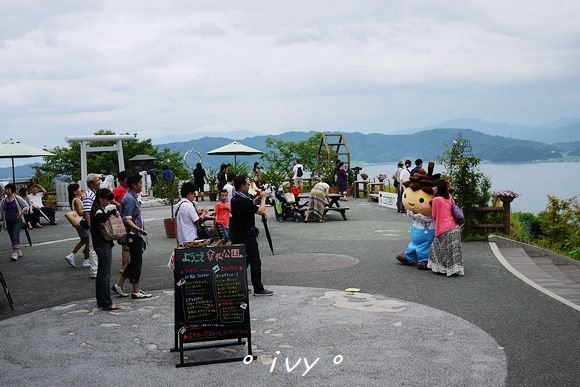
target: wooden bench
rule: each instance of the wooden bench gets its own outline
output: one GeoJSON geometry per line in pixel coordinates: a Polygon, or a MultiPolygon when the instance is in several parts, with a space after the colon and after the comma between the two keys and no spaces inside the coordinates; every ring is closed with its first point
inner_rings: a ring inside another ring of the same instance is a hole
{"type": "MultiPolygon", "coordinates": [[[[322,215],[326,215],[329,211],[339,212],[344,220],[347,220],[346,213],[346,211],[351,209],[348,207],[325,207],[324,214],[322,215]]],[[[303,219],[308,208],[303,207],[296,210],[296,211],[300,213],[302,215],[303,219]]]]}
{"type": "Polygon", "coordinates": [[[368,196],[368,200],[370,201],[374,200],[378,202],[379,200],[379,194],[377,193],[369,193],[368,196]]]}

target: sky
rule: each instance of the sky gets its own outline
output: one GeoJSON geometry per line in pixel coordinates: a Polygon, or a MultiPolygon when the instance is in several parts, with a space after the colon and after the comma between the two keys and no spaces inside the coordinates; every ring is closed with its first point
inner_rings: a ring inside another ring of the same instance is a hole
{"type": "Polygon", "coordinates": [[[536,125],[580,116],[580,0],[492,0],[320,1],[276,1],[86,0],[14,1],[0,0],[0,142],[12,138],[37,147],[66,146],[65,136],[89,135],[102,128],[119,133],[137,133],[140,139],[187,135],[196,136],[242,131],[272,135],[286,131],[331,130],[387,133],[407,128],[416,128],[464,117],[517,124],[536,125]]]}

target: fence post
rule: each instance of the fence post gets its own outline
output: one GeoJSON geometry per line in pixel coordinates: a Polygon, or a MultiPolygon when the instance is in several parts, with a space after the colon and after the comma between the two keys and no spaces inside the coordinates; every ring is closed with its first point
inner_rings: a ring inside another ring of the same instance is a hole
{"type": "Polygon", "coordinates": [[[511,235],[510,234],[511,228],[510,230],[511,222],[511,210],[510,201],[503,201],[503,217],[504,231],[507,236],[511,235]]]}

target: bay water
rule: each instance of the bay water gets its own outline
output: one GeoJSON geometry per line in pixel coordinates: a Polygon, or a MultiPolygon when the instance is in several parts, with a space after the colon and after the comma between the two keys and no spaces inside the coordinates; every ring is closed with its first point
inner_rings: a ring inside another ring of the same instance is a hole
{"type": "MultiPolygon", "coordinates": [[[[491,179],[492,191],[503,190],[510,190],[520,193],[521,197],[516,198],[511,204],[512,211],[521,211],[537,213],[546,209],[548,199],[546,195],[552,195],[562,199],[567,199],[580,195],[580,162],[544,162],[542,163],[520,163],[505,164],[487,163],[479,165],[479,169],[491,179]]],[[[368,164],[362,165],[362,172],[366,173],[371,177],[375,177],[380,173],[385,173],[389,179],[393,175],[396,169],[396,162],[387,164],[368,164]]],[[[443,173],[444,169],[441,165],[436,163],[434,173],[443,173]]],[[[424,163],[425,170],[427,165],[424,163]]]]}

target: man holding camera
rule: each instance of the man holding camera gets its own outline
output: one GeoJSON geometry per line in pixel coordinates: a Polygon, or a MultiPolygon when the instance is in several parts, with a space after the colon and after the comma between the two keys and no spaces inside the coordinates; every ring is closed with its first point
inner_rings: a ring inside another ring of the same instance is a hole
{"type": "Polygon", "coordinates": [[[251,279],[255,296],[269,296],[274,295],[272,291],[265,289],[261,281],[261,262],[257,240],[258,230],[255,226],[255,215],[263,215],[265,212],[265,205],[266,193],[263,191],[254,199],[248,196],[248,192],[250,185],[250,180],[243,176],[237,176],[234,180],[235,193],[231,201],[231,211],[232,217],[230,221],[230,231],[232,244],[244,244],[246,250],[247,266],[250,266],[251,279]],[[259,207],[255,204],[259,202],[259,207]]]}

